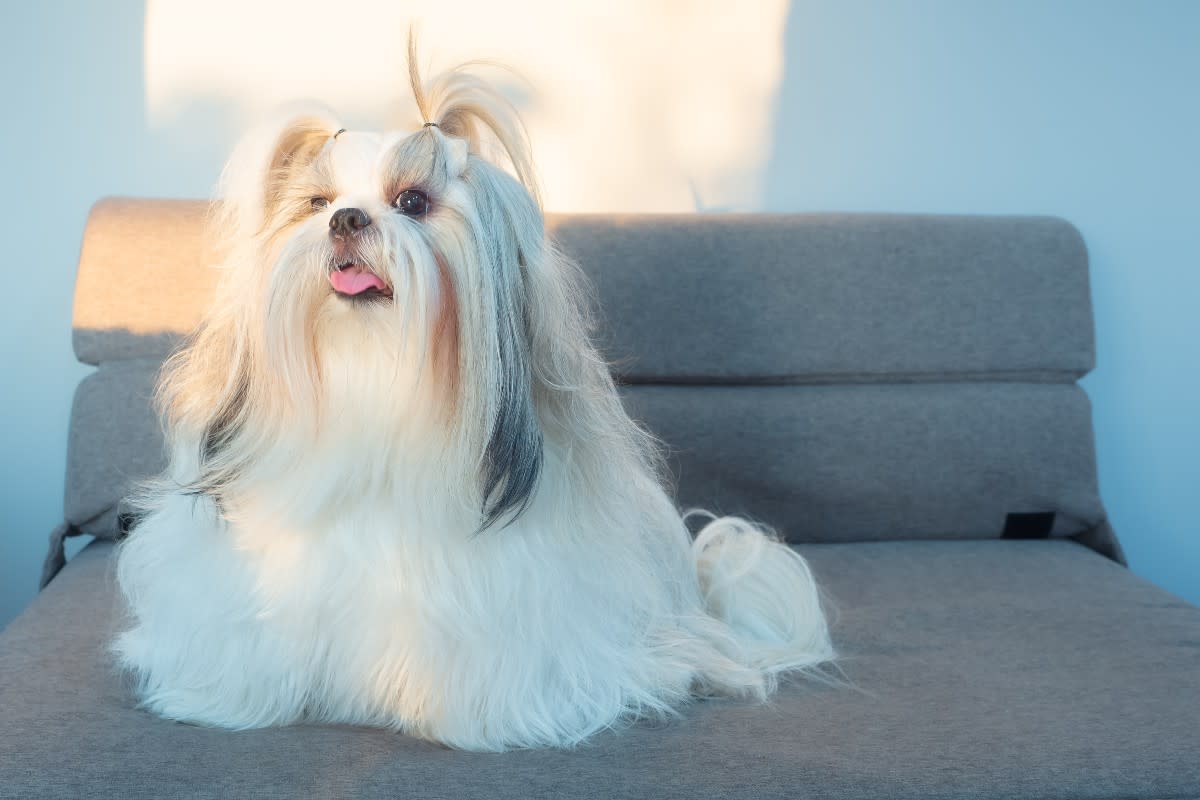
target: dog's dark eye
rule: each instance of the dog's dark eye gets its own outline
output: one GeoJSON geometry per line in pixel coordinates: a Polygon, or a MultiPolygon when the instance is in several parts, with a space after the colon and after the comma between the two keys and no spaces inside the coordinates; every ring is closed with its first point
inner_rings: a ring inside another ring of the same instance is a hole
{"type": "Polygon", "coordinates": [[[398,194],[393,204],[400,212],[410,216],[422,216],[428,211],[428,199],[426,194],[416,189],[406,189],[398,194]]]}
{"type": "Polygon", "coordinates": [[[318,196],[310,198],[310,206],[315,211],[323,210],[329,206],[329,201],[327,198],[318,196]]]}

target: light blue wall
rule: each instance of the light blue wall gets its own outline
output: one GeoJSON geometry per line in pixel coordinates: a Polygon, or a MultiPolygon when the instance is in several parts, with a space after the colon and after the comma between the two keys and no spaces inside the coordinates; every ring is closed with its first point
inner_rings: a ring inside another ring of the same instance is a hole
{"type": "Polygon", "coordinates": [[[141,5],[58,3],[7,5],[0,21],[0,74],[5,75],[4,115],[0,130],[0,166],[6,181],[0,223],[5,281],[3,311],[0,315],[0,361],[4,366],[0,399],[0,624],[6,623],[35,592],[46,535],[61,519],[67,417],[74,386],[87,370],[75,362],[70,347],[71,296],[81,228],[88,208],[98,194],[135,187],[126,173],[133,152],[122,138],[141,129],[140,36],[141,5]]]}
{"type": "MultiPolygon", "coordinates": [[[[1191,506],[1200,478],[1199,357],[1200,232],[1200,2],[1152,2],[914,2],[796,2],[785,33],[785,63],[764,193],[757,207],[764,210],[864,210],[1059,214],[1078,224],[1092,252],[1100,366],[1086,384],[1095,406],[1102,490],[1135,571],[1200,604],[1200,539],[1191,506]]],[[[0,57],[7,80],[0,160],[7,183],[0,222],[7,276],[5,312],[0,317],[0,362],[5,365],[0,401],[0,625],[8,621],[33,595],[47,531],[60,520],[67,415],[72,387],[85,372],[70,351],[70,298],[80,233],[88,205],[102,194],[205,195],[243,118],[216,98],[165,129],[148,129],[143,110],[141,2],[47,3],[6,5],[0,27],[0,57]]],[[[705,198],[706,205],[720,207],[726,198],[705,198]]]]}
{"type": "Polygon", "coordinates": [[[6,624],[35,594],[48,532],[61,520],[67,420],[74,386],[89,370],[74,360],[69,337],[74,273],[83,225],[90,205],[102,195],[123,194],[202,196],[208,193],[231,135],[224,117],[207,119],[202,126],[208,149],[199,151],[176,129],[152,132],[144,121],[142,60],[143,2],[124,0],[89,3],[54,0],[47,2],[5,4],[0,10],[0,74],[5,75],[3,122],[0,126],[0,169],[6,180],[0,215],[5,299],[0,319],[0,481],[0,626],[6,624]]]}
{"type": "Polygon", "coordinates": [[[1080,228],[1090,250],[1099,366],[1084,383],[1093,403],[1102,493],[1133,570],[1195,603],[1200,601],[1200,335],[1200,3],[1189,0],[1147,2],[968,0],[906,2],[795,2],[786,33],[787,63],[779,100],[764,208],[792,211],[817,210],[1014,213],[1043,213],[1064,216],[1080,228]]]}

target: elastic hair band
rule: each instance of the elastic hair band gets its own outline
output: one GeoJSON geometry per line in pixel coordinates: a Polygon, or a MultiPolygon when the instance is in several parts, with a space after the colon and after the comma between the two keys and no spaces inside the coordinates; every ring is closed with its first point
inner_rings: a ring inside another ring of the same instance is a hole
{"type": "Polygon", "coordinates": [[[345,128],[341,128],[343,129],[339,129],[333,136],[333,139],[336,140],[338,136],[347,131],[346,130],[345,128]]]}
{"type": "Polygon", "coordinates": [[[423,126],[424,127],[438,127],[440,130],[440,126],[438,123],[434,122],[425,122],[423,126]]]}

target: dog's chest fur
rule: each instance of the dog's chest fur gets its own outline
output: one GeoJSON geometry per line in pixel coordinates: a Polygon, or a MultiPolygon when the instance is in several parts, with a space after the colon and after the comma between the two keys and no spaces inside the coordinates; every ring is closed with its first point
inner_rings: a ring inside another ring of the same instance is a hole
{"type": "MultiPolygon", "coordinates": [[[[654,578],[655,571],[686,575],[686,543],[565,524],[596,516],[559,481],[561,465],[551,449],[543,495],[511,527],[479,533],[462,522],[471,515],[431,496],[426,481],[396,479],[369,491],[322,472],[319,460],[301,464],[279,486],[260,482],[258,496],[244,499],[231,520],[218,518],[211,502],[180,496],[143,523],[143,534],[130,540],[121,565],[138,578],[142,624],[123,635],[117,645],[148,668],[146,700],[170,717],[250,727],[306,720],[389,726],[486,750],[479,721],[538,718],[527,709],[543,707],[548,717],[582,730],[601,708],[629,705],[631,695],[653,691],[645,700],[685,694],[694,676],[685,659],[668,652],[693,596],[689,588],[654,578]],[[289,520],[288,508],[304,510],[311,499],[294,493],[294,486],[323,481],[327,507],[305,526],[289,520]],[[577,709],[579,720],[563,719],[562,709],[577,709]],[[155,674],[171,677],[155,691],[155,674]]],[[[494,727],[497,742],[514,734],[494,727]]]]}

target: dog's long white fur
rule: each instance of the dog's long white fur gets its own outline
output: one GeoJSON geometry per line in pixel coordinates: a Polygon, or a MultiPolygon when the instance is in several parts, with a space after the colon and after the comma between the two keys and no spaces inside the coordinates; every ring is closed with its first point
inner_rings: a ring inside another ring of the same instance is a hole
{"type": "Polygon", "coordinates": [[[134,674],[141,703],[164,717],[231,729],[314,721],[384,726],[470,750],[572,745],[609,726],[675,711],[693,695],[769,696],[782,672],[810,670],[834,656],[815,581],[802,557],[766,531],[738,518],[712,519],[694,540],[664,489],[655,443],[625,413],[605,363],[589,341],[585,296],[577,269],[547,241],[535,196],[528,147],[512,109],[469,72],[458,69],[427,88],[413,75],[422,116],[441,125],[392,134],[344,133],[328,112],[294,114],[247,137],[227,168],[219,226],[230,246],[219,299],[197,334],[165,367],[159,397],[170,448],[170,467],[139,496],[143,517],[119,550],[117,575],[130,613],[130,624],[113,644],[119,663],[134,674]],[[392,303],[352,304],[330,291],[330,214],[342,207],[361,207],[374,221],[358,253],[393,289],[392,303]],[[433,209],[422,219],[407,218],[389,206],[392,191],[408,184],[428,191],[433,209]],[[503,148],[518,179],[480,155],[488,141],[503,148]],[[333,196],[327,210],[306,206],[318,188],[333,196]]]}

